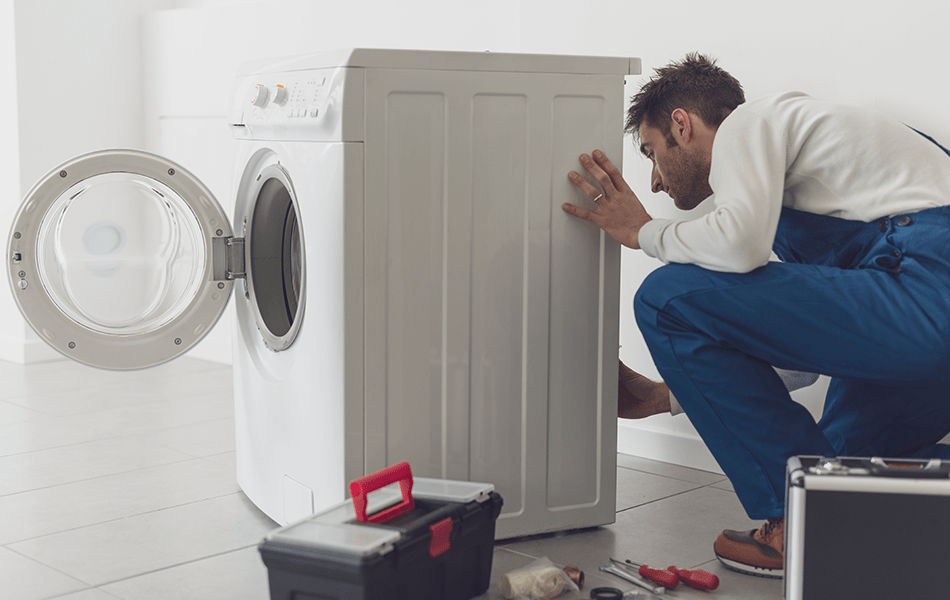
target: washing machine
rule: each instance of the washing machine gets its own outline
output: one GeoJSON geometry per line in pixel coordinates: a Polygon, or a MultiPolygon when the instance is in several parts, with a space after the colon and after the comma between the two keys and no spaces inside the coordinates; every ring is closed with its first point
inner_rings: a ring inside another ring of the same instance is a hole
{"type": "Polygon", "coordinates": [[[619,313],[619,246],[596,228],[561,212],[564,200],[595,207],[566,180],[581,153],[600,148],[621,163],[624,76],[640,72],[637,58],[354,49],[246,64],[236,76],[228,123],[238,143],[234,215],[226,216],[210,192],[187,168],[155,155],[133,150],[105,150],[78,157],[54,169],[29,191],[14,221],[8,245],[9,280],[22,313],[42,339],[72,360],[107,369],[139,369],[171,360],[190,349],[214,326],[232,294],[235,304],[234,364],[237,480],[248,497],[276,522],[286,524],[344,499],[347,481],[406,459],[416,475],[493,483],[506,502],[496,530],[499,538],[613,522],[616,486],[616,395],[619,313]]]}

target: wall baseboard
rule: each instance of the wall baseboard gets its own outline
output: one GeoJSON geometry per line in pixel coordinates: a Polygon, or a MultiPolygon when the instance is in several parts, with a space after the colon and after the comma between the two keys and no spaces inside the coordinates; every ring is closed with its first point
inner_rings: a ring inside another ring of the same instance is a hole
{"type": "Polygon", "coordinates": [[[716,473],[724,473],[702,440],[697,437],[687,436],[673,432],[644,429],[630,423],[621,421],[618,425],[618,452],[649,459],[716,473]]]}
{"type": "Polygon", "coordinates": [[[40,339],[13,339],[9,338],[0,339],[0,360],[16,364],[27,365],[43,363],[66,359],[63,355],[50,347],[40,339]]]}

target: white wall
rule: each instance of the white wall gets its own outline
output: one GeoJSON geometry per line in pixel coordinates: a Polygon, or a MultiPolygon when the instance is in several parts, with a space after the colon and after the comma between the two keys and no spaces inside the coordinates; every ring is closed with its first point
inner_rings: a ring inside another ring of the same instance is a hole
{"type": "MultiPolygon", "coordinates": [[[[673,0],[657,3],[623,0],[589,0],[583,3],[565,0],[522,0],[521,43],[523,51],[641,56],[645,75],[627,83],[631,95],[656,68],[695,49],[720,58],[720,64],[742,82],[748,98],[793,88],[826,99],[879,108],[947,143],[950,139],[950,122],[946,106],[950,105],[950,78],[946,77],[947,26],[950,21],[950,4],[933,0],[910,0],[896,4],[855,0],[799,0],[795,2],[765,3],[755,0],[673,0]]],[[[685,417],[656,416],[642,421],[623,421],[619,437],[621,450],[649,457],[711,469],[718,468],[685,417]]],[[[624,250],[622,279],[621,358],[634,369],[657,378],[656,370],[633,320],[632,299],[641,281],[658,263],[640,253],[624,250]]],[[[649,194],[649,167],[630,144],[625,147],[624,174],[654,217],[675,215],[667,196],[649,194]]],[[[822,380],[817,384],[793,395],[816,414],[820,409],[828,381],[822,380]]]]}
{"type": "MultiPolygon", "coordinates": [[[[0,138],[0,179],[4,184],[0,206],[0,231],[5,235],[15,215],[20,196],[19,139],[18,128],[16,62],[16,39],[14,23],[14,0],[1,0],[0,5],[0,81],[4,82],[6,93],[0,94],[0,130],[3,134],[0,138]]],[[[20,318],[13,299],[5,284],[0,291],[0,359],[23,363],[26,328],[24,321],[20,318]]]]}

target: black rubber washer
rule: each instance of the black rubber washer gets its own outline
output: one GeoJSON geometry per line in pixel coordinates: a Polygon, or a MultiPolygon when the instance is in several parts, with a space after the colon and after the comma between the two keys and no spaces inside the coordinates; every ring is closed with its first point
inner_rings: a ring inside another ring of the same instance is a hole
{"type": "Polygon", "coordinates": [[[608,587],[599,587],[591,590],[591,600],[622,600],[624,594],[618,588],[608,587]]]}

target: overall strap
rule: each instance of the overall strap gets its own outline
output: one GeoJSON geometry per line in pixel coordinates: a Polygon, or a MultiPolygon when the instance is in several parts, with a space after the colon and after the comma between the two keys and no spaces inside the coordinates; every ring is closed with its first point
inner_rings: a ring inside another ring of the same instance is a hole
{"type": "Polygon", "coordinates": [[[919,134],[942,149],[950,157],[950,151],[945,147],[939,143],[932,137],[910,126],[911,129],[919,134]]]}

